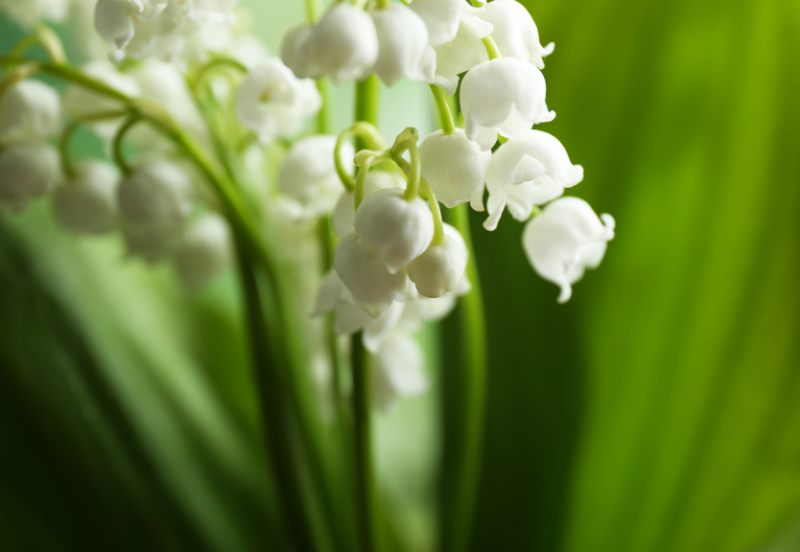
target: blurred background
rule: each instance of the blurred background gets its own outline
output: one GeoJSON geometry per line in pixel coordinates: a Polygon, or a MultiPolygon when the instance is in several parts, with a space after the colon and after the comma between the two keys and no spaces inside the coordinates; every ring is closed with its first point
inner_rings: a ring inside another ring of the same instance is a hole
{"type": "MultiPolygon", "coordinates": [[[[484,463],[472,551],[611,552],[749,552],[800,551],[800,4],[795,0],[757,0],[642,2],[631,0],[542,0],[527,3],[545,43],[556,42],[555,53],[547,59],[548,104],[559,116],[542,128],[558,137],[587,176],[572,192],[617,219],[617,233],[599,270],[588,273],[567,305],[556,305],[557,289],[534,274],[521,249],[522,226],[506,216],[493,234],[482,230],[483,214],[472,218],[489,331],[490,363],[484,463]]],[[[235,279],[231,273],[197,297],[179,291],[167,269],[154,270],[123,261],[119,241],[79,240],[55,229],[46,205],[37,205],[21,216],[0,216],[0,550],[270,550],[274,531],[265,521],[273,505],[263,469],[255,400],[240,327],[235,279]]],[[[436,424],[437,388],[426,397],[407,401],[378,422],[381,482],[387,505],[400,522],[407,551],[432,550],[435,475],[441,440],[436,424]]],[[[388,136],[411,124],[430,131],[435,121],[427,88],[403,82],[384,95],[382,127],[388,136]]],[[[301,0],[249,0],[255,28],[275,52],[282,30],[303,18],[301,0]]],[[[453,320],[425,331],[431,375],[456,369],[453,320]]],[[[335,90],[337,129],[351,118],[350,87],[335,90]]],[[[7,52],[23,32],[5,19],[0,24],[0,51],[7,52]]]]}

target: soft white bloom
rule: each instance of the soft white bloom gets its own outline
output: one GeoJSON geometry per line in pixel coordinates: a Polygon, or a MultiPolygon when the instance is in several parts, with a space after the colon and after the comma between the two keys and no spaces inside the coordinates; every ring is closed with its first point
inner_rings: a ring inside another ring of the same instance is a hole
{"type": "Polygon", "coordinates": [[[428,30],[422,18],[409,8],[401,4],[394,3],[384,9],[376,9],[372,13],[379,44],[379,54],[373,70],[389,87],[404,76],[417,81],[434,82],[436,59],[434,50],[428,43],[428,30]]]}
{"type": "Polygon", "coordinates": [[[128,223],[143,226],[175,227],[184,221],[191,209],[192,189],[192,181],[185,171],[173,163],[165,161],[143,162],[121,181],[117,189],[118,206],[121,214],[128,223]]]}
{"type": "Polygon", "coordinates": [[[361,237],[371,255],[382,259],[390,273],[395,273],[401,270],[428,248],[433,237],[433,222],[432,215],[426,203],[418,197],[409,202],[403,198],[404,190],[388,189],[379,191],[364,199],[356,212],[354,223],[355,232],[361,237]]]}
{"type": "Polygon", "coordinates": [[[393,333],[382,345],[372,360],[371,394],[374,406],[384,412],[389,412],[399,398],[418,396],[425,393],[429,387],[429,382],[424,370],[424,355],[415,339],[402,333],[393,333]]]}
{"type": "Polygon", "coordinates": [[[32,27],[42,20],[61,21],[66,16],[70,2],[67,0],[0,0],[0,11],[3,11],[10,18],[18,22],[25,27],[32,27]]]}
{"type": "Polygon", "coordinates": [[[139,225],[123,224],[122,229],[128,256],[136,256],[140,257],[150,264],[155,264],[171,256],[181,235],[181,226],[167,225],[139,225]]]}
{"type": "Polygon", "coordinates": [[[561,292],[558,299],[559,303],[564,303],[570,299],[572,292],[571,285],[581,279],[586,268],[595,269],[600,263],[604,255],[608,241],[614,237],[615,221],[611,215],[603,214],[599,218],[584,200],[573,197],[563,197],[549,204],[541,214],[531,220],[526,226],[523,236],[523,246],[530,262],[539,275],[561,287],[561,292]]]}
{"type": "Polygon", "coordinates": [[[115,228],[117,223],[115,191],[119,176],[115,166],[102,161],[86,161],[76,167],[75,176],[57,188],[54,194],[52,207],[55,218],[64,227],[74,232],[96,234],[107,232],[115,228]]]}
{"type": "Polygon", "coordinates": [[[404,269],[390,274],[383,259],[373,258],[370,245],[353,232],[341,238],[336,247],[334,257],[334,268],[350,294],[344,298],[357,305],[372,317],[376,318],[388,310],[394,301],[404,301],[408,298],[410,282],[404,269]]]}
{"type": "Polygon", "coordinates": [[[280,56],[284,64],[291,69],[298,78],[310,78],[317,69],[311,57],[310,46],[311,48],[311,40],[315,30],[315,26],[307,22],[303,22],[289,29],[285,34],[282,39],[280,47],[280,56]]]}
{"type": "MultiPolygon", "coordinates": [[[[65,112],[75,118],[118,110],[122,107],[119,102],[102,95],[92,92],[85,88],[77,85],[69,85],[66,91],[64,101],[65,112]]],[[[92,61],[82,68],[84,73],[125,94],[132,97],[138,96],[140,92],[138,84],[134,78],[119,71],[114,65],[107,61],[92,61]]],[[[108,139],[112,138],[119,125],[120,119],[95,123],[91,126],[99,136],[108,139]]]]}
{"type": "MultiPolygon", "coordinates": [[[[278,176],[278,185],[281,191],[302,205],[305,216],[314,217],[330,211],[334,207],[344,188],[334,166],[334,151],[337,137],[325,135],[315,135],[303,139],[295,143],[284,160],[278,176]]],[[[353,147],[349,143],[345,145],[343,154],[347,157],[353,157],[353,147]]]]}
{"type": "Polygon", "coordinates": [[[338,3],[322,17],[311,34],[305,37],[306,43],[296,43],[293,50],[299,53],[294,56],[305,56],[307,64],[305,68],[309,77],[316,78],[326,75],[338,82],[365,77],[377,61],[379,52],[377,33],[372,18],[365,11],[345,2],[338,3]]]}
{"type": "MultiPolygon", "coordinates": [[[[345,190],[341,194],[332,214],[331,222],[335,233],[339,236],[343,236],[353,228],[355,216],[354,196],[354,192],[345,190]]],[[[366,177],[364,189],[364,197],[367,197],[380,190],[387,189],[405,189],[406,181],[404,177],[396,172],[390,172],[378,170],[371,170],[366,177]]]]}
{"type": "Polygon", "coordinates": [[[436,82],[450,95],[454,94],[458,85],[459,75],[488,60],[488,55],[482,39],[489,35],[492,29],[491,25],[481,20],[477,19],[480,24],[461,24],[456,35],[452,41],[436,47],[436,82]]]}
{"type": "Polygon", "coordinates": [[[523,138],[530,130],[532,125],[550,121],[555,117],[555,112],[548,110],[545,102],[546,92],[546,83],[541,71],[532,64],[516,58],[502,58],[487,61],[470,70],[462,81],[460,97],[466,124],[465,129],[469,139],[475,139],[481,129],[498,132],[509,138],[523,138]]]}
{"type": "Polygon", "coordinates": [[[226,221],[220,216],[213,214],[207,214],[194,221],[185,229],[176,246],[174,259],[176,268],[181,281],[189,290],[196,290],[204,286],[229,264],[231,256],[229,229],[226,221]]]}
{"type": "Polygon", "coordinates": [[[495,229],[506,206],[514,218],[524,222],[530,217],[533,206],[544,204],[562,195],[564,190],[581,182],[583,178],[583,167],[572,164],[565,149],[558,139],[547,133],[532,129],[524,138],[509,140],[494,152],[486,178],[489,193],[488,208],[489,216],[484,225],[489,231],[495,229]]]}
{"type": "Polygon", "coordinates": [[[492,36],[502,57],[515,57],[532,63],[540,69],[544,68],[543,58],[552,53],[555,44],[551,43],[544,47],[540,44],[538,30],[528,10],[516,0],[495,0],[487,4],[481,18],[493,24],[492,36]]]}
{"type": "Polygon", "coordinates": [[[440,130],[431,134],[424,139],[419,147],[422,175],[428,182],[439,200],[448,208],[452,208],[461,203],[470,201],[476,210],[482,210],[484,185],[487,170],[492,157],[491,151],[484,151],[476,142],[469,140],[462,129],[456,129],[452,134],[445,134],[440,130]]]}
{"type": "Polygon", "coordinates": [[[414,0],[410,6],[424,21],[428,29],[430,45],[439,46],[452,42],[455,38],[459,29],[462,24],[477,29],[482,29],[486,37],[492,30],[491,25],[479,19],[479,15],[483,12],[483,8],[477,8],[470,6],[468,2],[460,0],[414,0]]]}
{"type": "Polygon", "coordinates": [[[262,143],[268,143],[279,137],[291,136],[300,130],[305,118],[315,114],[321,106],[321,98],[313,81],[306,79],[298,79],[278,58],[272,58],[250,71],[240,85],[236,93],[236,103],[237,115],[241,123],[257,133],[262,143]]]}
{"type": "Polygon", "coordinates": [[[60,161],[58,151],[48,144],[40,142],[14,144],[0,150],[0,207],[6,205],[16,212],[21,212],[31,199],[44,195],[54,187],[60,177],[60,161]]]}
{"type": "Polygon", "coordinates": [[[51,87],[42,82],[34,80],[23,80],[11,86],[3,92],[0,98],[0,141],[20,141],[47,138],[57,135],[61,129],[61,106],[59,94],[51,87]]]}
{"type": "Polygon", "coordinates": [[[407,272],[410,280],[414,283],[419,294],[425,297],[432,298],[442,297],[445,293],[455,290],[464,277],[468,256],[468,252],[462,236],[454,227],[448,225],[443,228],[445,230],[442,243],[432,243],[424,253],[415,259],[408,265],[407,272]]]}
{"type": "Polygon", "coordinates": [[[270,53],[268,47],[257,37],[251,33],[235,38],[227,48],[226,50],[229,55],[250,69],[256,67],[266,59],[270,57],[270,53]]]}

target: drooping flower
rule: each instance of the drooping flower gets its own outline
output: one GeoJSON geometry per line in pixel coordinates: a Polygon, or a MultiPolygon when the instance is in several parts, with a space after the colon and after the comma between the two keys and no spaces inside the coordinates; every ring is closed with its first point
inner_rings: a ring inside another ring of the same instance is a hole
{"type": "Polygon", "coordinates": [[[304,22],[289,29],[283,36],[280,47],[280,57],[284,64],[291,69],[297,78],[312,78],[314,73],[317,69],[311,57],[310,46],[315,27],[312,23],[304,22]]]}
{"type": "Polygon", "coordinates": [[[488,3],[480,17],[493,25],[492,36],[502,57],[515,57],[532,63],[540,69],[544,68],[543,58],[552,53],[555,44],[551,43],[544,47],[540,44],[538,30],[528,10],[521,4],[515,0],[496,0],[488,3]]]}
{"type": "Polygon", "coordinates": [[[468,252],[462,236],[455,228],[449,225],[445,225],[442,243],[432,243],[424,253],[412,261],[408,266],[407,270],[409,278],[414,283],[419,294],[429,298],[441,298],[445,293],[455,290],[463,279],[468,258],[468,252]]]}
{"type": "Polygon", "coordinates": [[[220,216],[213,214],[206,214],[189,224],[176,244],[174,261],[181,282],[190,290],[198,290],[210,281],[228,265],[231,257],[229,230],[226,221],[220,216]]]}
{"type": "Polygon", "coordinates": [[[128,223],[139,226],[174,228],[185,220],[191,209],[192,183],[188,174],[174,163],[161,160],[142,163],[121,181],[117,189],[118,206],[121,214],[128,223]]]}
{"type": "Polygon", "coordinates": [[[54,187],[60,177],[60,161],[58,153],[55,148],[44,142],[32,142],[30,143],[16,143],[4,148],[0,153],[0,207],[6,205],[16,212],[20,212],[24,210],[30,200],[44,195],[54,187]]]}
{"type": "MultiPolygon", "coordinates": [[[[341,193],[332,214],[331,221],[335,233],[339,236],[343,236],[354,227],[355,212],[354,199],[354,192],[350,191],[345,191],[341,193]]],[[[390,172],[378,170],[371,170],[365,178],[364,197],[368,197],[380,190],[389,189],[405,189],[406,181],[402,176],[395,172],[390,172]]]]}
{"type": "Polygon", "coordinates": [[[428,42],[428,31],[425,23],[420,16],[404,5],[393,3],[388,8],[373,10],[372,15],[377,34],[379,46],[379,54],[373,70],[389,87],[404,76],[416,81],[433,82],[435,75],[436,56],[434,51],[428,42]]]}
{"type": "Polygon", "coordinates": [[[558,299],[559,303],[564,303],[570,299],[572,292],[571,285],[581,279],[586,269],[596,268],[601,262],[606,250],[607,242],[614,237],[615,221],[611,215],[605,214],[598,217],[585,200],[573,197],[563,197],[549,204],[542,213],[528,222],[523,235],[523,246],[530,262],[539,275],[561,287],[561,292],[558,299]]]}
{"type": "Polygon", "coordinates": [[[433,133],[424,139],[419,147],[422,175],[428,182],[439,200],[448,208],[452,208],[461,203],[470,201],[476,210],[482,210],[484,185],[487,170],[492,157],[491,151],[484,151],[476,142],[469,140],[462,129],[457,129],[451,134],[444,134],[441,130],[433,133]]]}
{"type": "Polygon", "coordinates": [[[420,396],[429,389],[429,382],[424,370],[424,355],[415,339],[405,334],[395,332],[384,342],[373,358],[372,365],[371,393],[374,406],[383,412],[390,412],[399,398],[420,396]]]}
{"type": "MultiPolygon", "coordinates": [[[[329,211],[333,208],[341,194],[343,187],[336,172],[334,162],[335,136],[315,135],[301,140],[294,144],[282,164],[278,178],[278,183],[280,190],[300,204],[306,217],[315,217],[329,211]]],[[[353,157],[353,147],[349,143],[344,146],[343,156],[353,157]]]]}
{"type": "Polygon", "coordinates": [[[246,127],[256,132],[262,143],[268,143],[279,137],[291,136],[300,130],[305,118],[317,112],[321,105],[321,98],[313,82],[307,79],[299,79],[277,58],[267,59],[262,65],[251,70],[240,85],[236,93],[236,106],[238,119],[246,127]]]}
{"type": "Polygon", "coordinates": [[[57,135],[60,131],[61,104],[59,95],[53,88],[40,81],[32,80],[23,80],[11,86],[3,92],[0,98],[0,140],[7,142],[32,140],[49,138],[57,135]]]}
{"type": "Polygon", "coordinates": [[[497,149],[492,157],[486,177],[487,187],[489,191],[488,210],[489,216],[484,225],[489,231],[495,229],[506,206],[514,218],[523,222],[529,219],[534,205],[542,205],[561,196],[565,189],[580,183],[583,178],[583,168],[579,165],[573,165],[565,149],[558,139],[547,133],[532,129],[523,139],[511,139],[497,149]]]}
{"type": "Polygon", "coordinates": [[[459,0],[414,0],[410,6],[424,21],[428,29],[430,45],[439,46],[452,42],[455,38],[462,23],[473,28],[482,28],[486,33],[482,36],[487,36],[492,31],[491,26],[480,20],[478,16],[483,12],[483,8],[472,7],[466,2],[459,0]]]}
{"type": "Polygon", "coordinates": [[[532,125],[550,121],[555,117],[555,112],[548,110],[545,102],[546,92],[546,83],[541,71],[532,64],[516,58],[501,58],[487,61],[470,70],[464,78],[461,87],[461,105],[464,113],[466,134],[471,139],[475,139],[481,130],[495,131],[508,138],[523,138],[530,130],[532,125]]]}
{"type": "Polygon", "coordinates": [[[79,233],[100,234],[114,229],[117,224],[117,216],[115,190],[119,177],[116,167],[108,163],[99,161],[86,161],[76,167],[74,176],[57,188],[54,194],[52,206],[55,218],[63,226],[71,231],[79,233]]]}
{"type": "Polygon", "coordinates": [[[409,201],[404,199],[402,190],[394,189],[387,189],[379,191],[364,199],[356,212],[354,223],[355,231],[367,247],[370,255],[380,258],[391,274],[400,271],[428,248],[433,237],[433,220],[427,204],[419,198],[409,201]]]}

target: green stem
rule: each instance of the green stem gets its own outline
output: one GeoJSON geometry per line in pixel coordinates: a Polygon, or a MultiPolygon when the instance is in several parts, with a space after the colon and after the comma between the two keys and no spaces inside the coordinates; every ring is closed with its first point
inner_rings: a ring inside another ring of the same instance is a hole
{"type": "MultiPolygon", "coordinates": [[[[408,177],[407,186],[403,197],[407,201],[412,201],[417,198],[419,191],[419,186],[421,178],[421,164],[417,144],[409,141],[405,147],[409,152],[411,159],[410,171],[408,177]]],[[[398,157],[403,154],[401,152],[398,157]]]]}
{"type": "Polygon", "coordinates": [[[498,59],[502,57],[496,44],[490,34],[482,39],[485,48],[487,53],[490,60],[494,59],[498,59]]]}
{"type": "MultiPolygon", "coordinates": [[[[373,74],[362,81],[356,83],[355,120],[370,123],[372,126],[377,127],[379,118],[379,106],[380,82],[377,75],[373,74]]],[[[378,149],[366,144],[362,142],[357,142],[356,147],[357,151],[367,148],[374,149],[378,149]]]]}
{"type": "Polygon", "coordinates": [[[194,80],[193,89],[198,92],[205,87],[209,78],[217,71],[227,69],[232,69],[240,73],[245,74],[249,72],[248,68],[240,62],[234,59],[225,57],[221,57],[212,60],[201,67],[196,75],[194,80]]]}
{"type": "Polygon", "coordinates": [[[441,470],[442,490],[440,523],[441,549],[445,552],[465,552],[471,540],[480,471],[484,423],[487,370],[487,344],[484,312],[480,283],[469,224],[469,209],[464,203],[449,211],[451,224],[461,233],[470,252],[467,273],[472,286],[471,292],[460,298],[458,311],[460,332],[461,365],[457,369],[443,375],[442,387],[445,412],[445,438],[452,446],[446,447],[441,470]]]}
{"type": "Polygon", "coordinates": [[[444,236],[442,215],[440,206],[435,194],[428,183],[423,180],[421,188],[421,195],[428,200],[432,213],[434,224],[434,235],[431,244],[440,245],[444,243],[444,236]]]}
{"type": "Polygon", "coordinates": [[[10,55],[14,57],[18,57],[24,54],[32,47],[38,45],[44,49],[52,63],[58,64],[62,64],[66,62],[66,55],[62,44],[57,34],[51,29],[44,25],[40,25],[37,29],[35,33],[24,38],[11,50],[10,55]]]}
{"type": "Polygon", "coordinates": [[[120,168],[124,175],[130,174],[132,170],[130,166],[124,157],[122,150],[125,136],[134,126],[142,121],[143,117],[137,113],[132,113],[119,129],[116,134],[113,141],[112,151],[114,160],[120,168]]]}
{"type": "Polygon", "coordinates": [[[438,86],[431,84],[430,88],[433,94],[436,104],[442,130],[445,135],[452,134],[455,130],[455,123],[444,90],[438,86]]]}
{"type": "Polygon", "coordinates": [[[67,126],[62,135],[60,141],[60,152],[62,164],[62,170],[67,177],[73,177],[75,173],[74,168],[69,153],[69,149],[72,137],[78,128],[85,124],[105,120],[121,118],[131,113],[126,110],[117,110],[86,115],[75,119],[67,126]]]}
{"type": "Polygon", "coordinates": [[[331,132],[332,124],[332,111],[330,101],[330,80],[326,77],[322,77],[316,81],[316,85],[322,100],[321,106],[317,116],[317,132],[320,134],[328,134],[331,132]]]}

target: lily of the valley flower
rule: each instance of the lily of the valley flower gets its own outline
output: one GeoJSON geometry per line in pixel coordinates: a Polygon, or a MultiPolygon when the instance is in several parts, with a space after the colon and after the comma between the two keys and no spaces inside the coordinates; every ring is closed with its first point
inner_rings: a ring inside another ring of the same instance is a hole
{"type": "Polygon", "coordinates": [[[60,97],[53,88],[39,81],[31,80],[23,80],[6,89],[0,98],[0,140],[7,142],[42,139],[57,135],[61,129],[60,123],[61,109],[60,97]]]}
{"type": "Polygon", "coordinates": [[[603,214],[599,218],[584,200],[573,197],[564,197],[549,204],[542,213],[531,220],[526,226],[523,236],[523,246],[530,262],[539,275],[561,287],[561,292],[558,299],[560,304],[569,300],[572,294],[571,285],[581,279],[586,269],[596,268],[601,262],[606,250],[607,242],[614,237],[615,221],[611,215],[603,214]]]}
{"type": "Polygon", "coordinates": [[[99,161],[88,161],[76,166],[75,176],[56,189],[53,198],[52,208],[56,220],[67,229],[79,233],[99,234],[113,230],[117,224],[117,216],[115,190],[119,177],[116,167],[108,163],[99,161]]]}
{"type": "MultiPolygon", "coordinates": [[[[299,203],[307,217],[315,217],[329,211],[333,208],[341,194],[342,186],[334,166],[334,152],[336,141],[336,136],[318,135],[302,139],[293,145],[281,167],[278,178],[278,184],[281,191],[299,203]]],[[[353,157],[353,146],[347,143],[343,155],[353,157]]]]}
{"type": "Polygon", "coordinates": [[[514,218],[523,222],[529,219],[534,205],[542,205],[561,196],[565,189],[580,183],[583,178],[583,167],[572,164],[564,147],[553,135],[537,130],[531,130],[523,139],[511,139],[497,149],[492,157],[486,179],[487,187],[489,191],[488,210],[489,216],[484,225],[489,231],[495,229],[506,206],[514,218]]]}
{"type": "Polygon", "coordinates": [[[545,102],[546,92],[546,83],[541,71],[532,64],[516,58],[501,58],[487,61],[470,70],[464,78],[461,87],[461,105],[464,113],[466,135],[475,140],[481,130],[495,131],[508,138],[523,138],[530,130],[532,125],[550,121],[555,117],[555,112],[548,110],[545,102]]]}
{"type": "MultiPolygon", "coordinates": [[[[354,227],[355,211],[354,200],[354,192],[350,191],[345,191],[341,193],[332,214],[331,221],[335,233],[339,236],[343,236],[354,227]]],[[[406,181],[404,177],[397,173],[378,170],[371,170],[366,177],[364,189],[364,197],[368,197],[378,191],[386,189],[404,189],[406,185],[406,181]]]]}
{"type": "Polygon", "coordinates": [[[391,411],[399,398],[405,398],[423,395],[429,389],[429,382],[424,370],[424,355],[415,339],[406,334],[395,332],[384,342],[373,358],[372,365],[371,392],[374,406],[384,413],[391,411]]]}
{"type": "Polygon", "coordinates": [[[150,264],[156,264],[170,257],[173,253],[180,236],[181,226],[163,225],[142,225],[130,224],[123,221],[122,230],[128,256],[140,258],[150,264]]]}
{"type": "Polygon", "coordinates": [[[380,190],[365,199],[356,212],[354,224],[355,231],[367,246],[370,255],[382,259],[389,272],[393,274],[399,272],[428,248],[433,237],[434,227],[432,216],[427,204],[418,197],[408,202],[403,196],[404,191],[396,189],[380,190]]]}
{"type": "Polygon", "coordinates": [[[544,68],[543,58],[552,53],[555,44],[551,43],[544,47],[540,44],[538,30],[528,10],[516,0],[495,0],[487,4],[481,18],[493,25],[492,36],[502,57],[514,57],[530,62],[540,69],[544,68]]]}
{"type": "Polygon", "coordinates": [[[4,12],[12,19],[29,28],[42,20],[59,21],[63,20],[67,13],[70,4],[69,0],[0,0],[0,11],[4,12]]]}
{"type": "Polygon", "coordinates": [[[321,98],[312,80],[296,78],[292,71],[276,58],[272,58],[250,71],[239,87],[236,93],[237,114],[241,123],[257,133],[262,143],[268,143],[279,137],[291,136],[299,131],[305,118],[317,112],[321,105],[321,98]]]}
{"type": "Polygon", "coordinates": [[[54,187],[60,177],[60,161],[58,153],[51,145],[42,142],[16,143],[0,150],[0,208],[7,206],[17,213],[24,210],[30,200],[44,195],[54,187]]]}
{"type": "Polygon", "coordinates": [[[417,81],[433,82],[435,75],[436,56],[434,50],[428,43],[428,30],[422,18],[409,8],[400,4],[394,3],[384,9],[376,9],[372,14],[377,34],[379,46],[379,54],[373,70],[389,87],[403,76],[417,81]]]}
{"type": "Polygon", "coordinates": [[[455,290],[463,279],[468,259],[468,251],[462,236],[455,228],[449,225],[444,225],[444,233],[443,240],[439,243],[433,242],[425,252],[410,263],[407,270],[409,278],[414,283],[419,294],[425,297],[432,298],[442,297],[445,293],[455,290]]]}
{"type": "Polygon", "coordinates": [[[483,28],[486,33],[482,36],[487,36],[491,31],[491,25],[487,25],[479,19],[479,15],[483,12],[483,8],[471,7],[469,3],[458,0],[414,0],[410,6],[424,21],[428,29],[430,45],[435,46],[442,46],[454,40],[461,25],[483,28]]]}
{"type": "Polygon", "coordinates": [[[476,210],[482,210],[484,185],[487,170],[492,157],[491,151],[484,151],[475,141],[469,140],[462,129],[457,129],[451,134],[444,134],[441,130],[433,133],[424,139],[419,147],[422,175],[428,182],[439,200],[448,208],[452,208],[461,203],[470,201],[476,210]]]}
{"type": "Polygon", "coordinates": [[[196,290],[204,286],[228,265],[231,257],[229,233],[228,225],[222,217],[212,214],[207,214],[194,221],[187,227],[177,243],[175,251],[175,265],[181,282],[190,290],[196,290]]]}
{"type": "Polygon", "coordinates": [[[191,211],[192,183],[187,173],[175,164],[165,161],[145,162],[135,168],[132,173],[123,178],[117,189],[118,206],[121,214],[129,224],[152,227],[173,228],[182,223],[191,211]]]}

